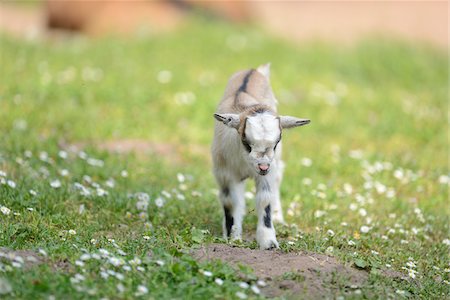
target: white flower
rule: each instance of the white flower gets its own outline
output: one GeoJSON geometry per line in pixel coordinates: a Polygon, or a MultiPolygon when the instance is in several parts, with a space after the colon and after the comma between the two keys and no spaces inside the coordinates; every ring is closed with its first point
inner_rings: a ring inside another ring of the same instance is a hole
{"type": "Polygon", "coordinates": [[[61,176],[65,177],[69,175],[69,171],[66,169],[61,169],[63,170],[59,170],[61,171],[59,172],[61,176]]]}
{"type": "Polygon", "coordinates": [[[207,277],[212,277],[213,273],[212,275],[212,272],[208,271],[203,271],[203,275],[207,277]]]}
{"type": "Polygon", "coordinates": [[[252,291],[256,294],[260,294],[260,290],[256,285],[252,285],[251,288],[252,291]]]}
{"type": "Polygon", "coordinates": [[[136,202],[136,208],[141,211],[146,211],[148,207],[149,203],[149,201],[147,200],[140,200],[136,202]]]}
{"type": "Polygon", "coordinates": [[[240,282],[239,285],[240,288],[247,289],[249,288],[249,284],[245,282],[240,282]]]}
{"type": "Polygon", "coordinates": [[[216,278],[215,281],[216,284],[220,286],[223,285],[224,281],[222,279],[218,278],[216,278]]]}
{"type": "Polygon", "coordinates": [[[367,214],[367,212],[364,208],[360,208],[359,211],[358,211],[361,216],[365,217],[367,214]]]}
{"type": "Polygon", "coordinates": [[[132,265],[139,265],[143,262],[137,257],[134,258],[128,262],[132,265]]]}
{"type": "Polygon", "coordinates": [[[37,192],[31,189],[30,188],[29,192],[32,196],[36,196],[37,194],[37,192]]]}
{"type": "Polygon", "coordinates": [[[368,233],[370,229],[371,228],[365,225],[363,225],[362,227],[361,225],[360,232],[363,233],[368,233]]]}
{"type": "Polygon", "coordinates": [[[102,160],[93,158],[88,158],[87,161],[88,164],[92,166],[98,167],[102,167],[104,166],[104,162],[102,160]]]}
{"type": "Polygon", "coordinates": [[[445,239],[441,242],[444,244],[448,246],[450,246],[450,239],[445,239]]]}
{"type": "Polygon", "coordinates": [[[172,72],[168,70],[161,70],[157,75],[157,81],[162,84],[166,84],[170,82],[172,79],[172,72]]]}
{"type": "Polygon", "coordinates": [[[43,151],[39,153],[39,159],[42,161],[47,162],[48,160],[48,153],[44,151],[43,151]]]}
{"type": "Polygon", "coordinates": [[[450,177],[446,175],[443,175],[439,176],[439,183],[442,184],[446,184],[450,183],[450,177]]]}
{"type": "Polygon", "coordinates": [[[356,149],[354,150],[350,150],[349,153],[349,157],[353,158],[354,159],[362,159],[363,155],[363,154],[362,150],[356,149]]]}
{"type": "Polygon", "coordinates": [[[164,203],[164,199],[161,197],[157,197],[159,198],[155,199],[155,205],[158,207],[163,207],[164,203]]]}
{"type": "Polygon", "coordinates": [[[80,260],[85,261],[89,260],[90,258],[91,260],[91,255],[89,253],[85,253],[80,256],[80,260]]]}
{"type": "Polygon", "coordinates": [[[351,193],[352,195],[353,189],[353,188],[351,184],[347,183],[346,182],[343,186],[345,192],[350,195],[351,193]]]}
{"type": "Polygon", "coordinates": [[[10,209],[4,206],[2,206],[1,205],[0,210],[4,215],[9,215],[11,211],[10,209]]]}
{"type": "Polygon", "coordinates": [[[139,201],[149,202],[148,201],[150,200],[150,196],[147,193],[143,192],[138,192],[140,193],[136,193],[136,196],[139,201]]]}
{"type": "Polygon", "coordinates": [[[311,185],[312,184],[312,180],[309,178],[305,178],[302,180],[302,184],[307,185],[311,185]]]}
{"type": "Polygon", "coordinates": [[[99,251],[101,255],[105,257],[109,256],[109,251],[105,249],[101,248],[100,247],[99,251]]]}
{"type": "Polygon", "coordinates": [[[8,174],[4,171],[0,170],[0,177],[6,177],[7,175],[8,174]]]}
{"type": "Polygon", "coordinates": [[[349,207],[350,210],[355,211],[357,208],[358,207],[357,204],[353,203],[351,203],[349,207]]]}
{"type": "Polygon", "coordinates": [[[183,183],[185,180],[185,176],[183,174],[179,173],[177,173],[177,179],[179,183],[183,183]]]}
{"type": "Polygon", "coordinates": [[[161,192],[162,196],[163,196],[168,199],[170,199],[172,196],[170,193],[164,190],[162,191],[161,192]]]}
{"type": "Polygon", "coordinates": [[[267,285],[265,281],[261,280],[259,280],[255,283],[258,283],[256,284],[262,287],[265,287],[267,285]]]}
{"type": "Polygon", "coordinates": [[[150,240],[150,237],[146,235],[144,235],[143,238],[145,240],[150,240]]]}
{"type": "Polygon", "coordinates": [[[124,178],[128,177],[129,174],[128,173],[126,170],[122,170],[120,173],[120,175],[124,178]]]}
{"type": "Polygon", "coordinates": [[[334,251],[334,247],[333,246],[329,246],[325,251],[326,254],[331,255],[332,255],[334,251]]]}
{"type": "Polygon", "coordinates": [[[8,180],[7,183],[9,187],[14,188],[16,187],[16,183],[14,181],[10,180],[8,180]]]}
{"type": "Polygon", "coordinates": [[[142,285],[138,285],[137,290],[138,291],[134,294],[137,296],[143,295],[148,293],[148,288],[146,286],[142,285]]]}
{"type": "Polygon", "coordinates": [[[67,159],[68,155],[68,153],[66,151],[62,150],[60,150],[58,154],[60,158],[65,159],[67,159]]]}
{"type": "Polygon", "coordinates": [[[76,231],[72,229],[71,229],[67,232],[72,235],[76,235],[76,231]]]}
{"type": "Polygon", "coordinates": [[[132,270],[132,268],[130,266],[126,265],[125,264],[122,268],[126,271],[128,272],[132,270]]]}
{"type": "Polygon", "coordinates": [[[76,260],[75,263],[75,265],[82,267],[84,266],[84,262],[80,260],[76,260]]]}
{"type": "Polygon", "coordinates": [[[328,231],[327,229],[327,234],[332,237],[335,235],[334,230],[333,232],[330,228],[328,231]]]}
{"type": "Polygon", "coordinates": [[[108,195],[108,192],[103,189],[99,187],[99,188],[96,189],[97,195],[98,196],[102,197],[108,195]]]}
{"type": "Polygon", "coordinates": [[[386,197],[389,198],[394,198],[396,194],[395,190],[393,188],[389,188],[386,193],[386,197]]]}
{"type": "Polygon", "coordinates": [[[352,240],[349,240],[348,243],[349,246],[353,246],[357,244],[352,240]]]}
{"type": "Polygon", "coordinates": [[[327,213],[324,211],[318,210],[314,212],[314,216],[315,218],[319,218],[325,215],[327,213]]]}
{"type": "Polygon", "coordinates": [[[240,292],[236,292],[236,296],[241,299],[247,299],[247,295],[245,293],[238,291],[240,292]]]}
{"type": "Polygon", "coordinates": [[[165,262],[161,260],[156,260],[155,262],[160,266],[164,266],[165,264],[165,262]]]}
{"type": "Polygon", "coordinates": [[[301,162],[303,166],[308,167],[310,167],[312,164],[312,160],[310,158],[304,157],[306,158],[303,158],[301,162]]]}
{"type": "Polygon", "coordinates": [[[108,260],[108,262],[114,266],[117,266],[115,267],[122,265],[123,263],[124,262],[120,259],[115,257],[110,257],[108,260]]]}
{"type": "Polygon", "coordinates": [[[61,183],[60,180],[57,179],[52,181],[51,180],[50,185],[51,187],[56,189],[61,187],[61,183]]]}
{"type": "Polygon", "coordinates": [[[416,277],[416,273],[418,273],[416,270],[410,269],[408,271],[409,278],[410,277],[414,279],[416,277]]]}
{"type": "Polygon", "coordinates": [[[113,178],[109,178],[105,183],[106,186],[110,188],[114,188],[115,184],[115,182],[113,178]]]}
{"type": "Polygon", "coordinates": [[[119,293],[123,293],[125,290],[125,286],[121,283],[120,283],[116,285],[116,287],[119,293]]]}

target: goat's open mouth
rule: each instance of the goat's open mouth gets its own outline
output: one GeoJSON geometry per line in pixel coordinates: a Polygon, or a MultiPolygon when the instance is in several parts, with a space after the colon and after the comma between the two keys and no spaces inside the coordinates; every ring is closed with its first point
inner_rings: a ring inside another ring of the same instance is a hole
{"type": "Polygon", "coordinates": [[[265,170],[267,171],[259,171],[259,174],[263,176],[268,174],[269,170],[265,170]]]}

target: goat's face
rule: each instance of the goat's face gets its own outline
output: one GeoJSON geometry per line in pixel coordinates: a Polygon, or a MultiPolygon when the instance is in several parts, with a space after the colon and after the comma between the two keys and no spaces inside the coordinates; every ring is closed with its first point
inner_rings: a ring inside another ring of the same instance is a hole
{"type": "Polygon", "coordinates": [[[271,164],[274,157],[277,146],[281,139],[281,133],[280,118],[268,112],[256,114],[248,117],[244,120],[245,123],[241,135],[242,142],[244,146],[243,154],[251,168],[258,174],[263,176],[269,173],[271,164]]]}
{"type": "Polygon", "coordinates": [[[231,113],[214,114],[215,119],[227,126],[235,129],[239,132],[243,146],[242,149],[242,154],[246,159],[250,167],[259,175],[265,175],[269,173],[270,169],[270,165],[274,157],[277,146],[281,139],[281,133],[282,129],[302,126],[311,122],[307,119],[302,119],[290,116],[278,116],[273,112],[269,110],[261,110],[261,112],[240,115],[231,113]]]}

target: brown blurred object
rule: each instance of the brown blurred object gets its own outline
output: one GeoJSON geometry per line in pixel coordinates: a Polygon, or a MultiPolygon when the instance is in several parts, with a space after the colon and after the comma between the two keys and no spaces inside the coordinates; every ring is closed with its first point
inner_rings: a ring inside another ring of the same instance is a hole
{"type": "Polygon", "coordinates": [[[291,40],[303,41],[313,39],[343,42],[353,42],[370,34],[379,34],[391,36],[399,36],[411,40],[425,41],[442,47],[448,47],[448,25],[449,1],[444,0],[432,1],[385,1],[379,0],[365,1],[352,0],[354,1],[291,1],[281,2],[272,1],[252,2],[252,10],[257,20],[263,24],[272,33],[283,36],[291,40]]]}
{"type": "Polygon", "coordinates": [[[181,21],[183,13],[180,9],[168,1],[135,1],[131,0],[111,1],[83,1],[61,0],[50,0],[45,3],[47,19],[47,27],[54,29],[64,29],[84,32],[95,35],[107,33],[121,33],[125,34],[134,32],[142,28],[151,32],[164,32],[175,28],[181,21]]]}

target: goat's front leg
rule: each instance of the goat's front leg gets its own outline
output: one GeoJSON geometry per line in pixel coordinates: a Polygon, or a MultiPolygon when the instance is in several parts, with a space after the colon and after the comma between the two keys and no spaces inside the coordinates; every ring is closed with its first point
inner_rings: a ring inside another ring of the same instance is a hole
{"type": "Polygon", "coordinates": [[[245,201],[244,194],[245,186],[243,182],[238,183],[227,183],[221,185],[220,198],[223,206],[224,212],[223,229],[223,233],[224,239],[232,238],[231,240],[242,240],[242,221],[245,214],[245,201]]]}
{"type": "Polygon", "coordinates": [[[268,175],[263,177],[261,176],[256,179],[256,185],[257,189],[256,194],[256,208],[258,217],[258,221],[256,234],[256,238],[259,245],[261,249],[270,249],[279,247],[276,237],[276,235],[272,220],[272,207],[271,205],[275,198],[278,194],[278,184],[277,186],[275,176],[268,175]]]}

